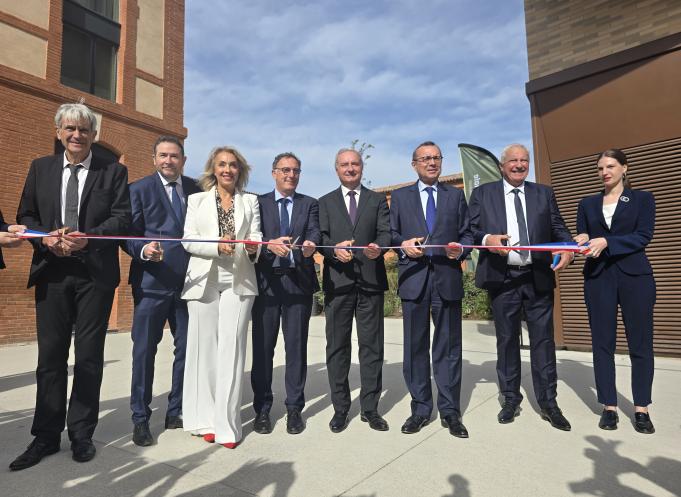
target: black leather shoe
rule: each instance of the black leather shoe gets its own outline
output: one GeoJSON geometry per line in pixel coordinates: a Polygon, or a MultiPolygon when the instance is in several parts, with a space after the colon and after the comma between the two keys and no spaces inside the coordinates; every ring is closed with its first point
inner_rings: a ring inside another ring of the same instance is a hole
{"type": "Polygon", "coordinates": [[[618,421],[619,421],[618,414],[616,410],[610,410],[604,409],[601,415],[600,420],[598,425],[600,429],[607,430],[616,430],[618,421]]]}
{"type": "Polygon", "coordinates": [[[336,411],[329,424],[330,430],[334,433],[339,433],[343,431],[348,425],[348,413],[341,411],[336,411]]]}
{"type": "Polygon", "coordinates": [[[9,469],[13,471],[22,470],[33,466],[39,463],[43,457],[56,453],[60,450],[60,446],[59,442],[46,442],[37,438],[35,438],[29,445],[26,451],[20,455],[9,465],[9,469]]]}
{"type": "Polygon", "coordinates": [[[288,411],[286,423],[287,425],[286,429],[288,434],[298,434],[305,430],[305,425],[302,418],[301,411],[298,409],[289,409],[288,411]]]}
{"type": "Polygon", "coordinates": [[[445,416],[441,418],[441,425],[449,429],[450,434],[456,437],[461,438],[469,438],[468,432],[466,428],[463,424],[459,415],[455,414],[451,414],[445,416]]]}
{"type": "Polygon", "coordinates": [[[380,415],[377,411],[368,411],[360,414],[361,421],[369,423],[369,427],[374,430],[379,431],[388,431],[389,427],[388,423],[380,415]]]}
{"type": "Polygon", "coordinates": [[[165,429],[183,429],[183,421],[181,417],[179,416],[166,416],[165,421],[165,429]]]}
{"type": "Polygon", "coordinates": [[[401,432],[405,434],[414,434],[419,432],[424,426],[428,425],[430,421],[429,418],[417,415],[412,415],[404,423],[401,428],[401,432]]]}
{"type": "Polygon", "coordinates": [[[519,415],[520,411],[520,407],[509,402],[505,402],[502,406],[502,408],[498,414],[498,422],[502,424],[507,424],[513,422],[515,418],[519,415]]]}
{"type": "Polygon", "coordinates": [[[272,432],[272,426],[268,410],[261,410],[256,416],[254,423],[254,432],[261,434],[268,434],[272,432]]]}
{"type": "Polygon", "coordinates": [[[645,434],[651,434],[655,433],[655,429],[653,424],[650,419],[649,414],[644,412],[635,412],[634,423],[634,427],[637,432],[645,434]]]}
{"type": "Polygon", "coordinates": [[[132,439],[135,444],[142,447],[149,446],[153,444],[153,437],[150,431],[149,425],[147,421],[142,421],[144,422],[134,423],[133,435],[132,439]]]}
{"type": "Polygon", "coordinates": [[[91,439],[73,440],[71,444],[72,455],[72,459],[77,462],[87,462],[93,459],[96,453],[96,449],[91,439]]]}
{"type": "Polygon", "coordinates": [[[552,427],[565,431],[571,431],[571,426],[567,419],[563,415],[561,410],[557,406],[555,407],[546,408],[541,409],[541,415],[542,419],[549,421],[552,427]]]}

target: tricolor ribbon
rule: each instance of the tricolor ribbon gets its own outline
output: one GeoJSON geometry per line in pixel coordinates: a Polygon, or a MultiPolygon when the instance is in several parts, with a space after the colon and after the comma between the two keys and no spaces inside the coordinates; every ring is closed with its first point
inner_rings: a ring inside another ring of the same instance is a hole
{"type": "MultiPolygon", "coordinates": [[[[131,240],[153,242],[177,242],[200,243],[227,243],[234,244],[239,243],[253,245],[281,245],[293,248],[302,248],[302,244],[275,243],[268,241],[245,240],[237,239],[182,238],[162,237],[132,236],[106,235],[75,234],[68,235],[77,238],[100,240],[123,241],[131,240]]],[[[501,245],[497,246],[481,245],[467,245],[463,244],[451,245],[434,244],[418,245],[413,246],[419,248],[449,248],[458,246],[464,249],[499,249],[517,251],[542,252],[565,252],[584,253],[588,250],[588,246],[581,246],[571,242],[555,242],[522,246],[511,246],[501,245]]],[[[29,238],[62,237],[61,233],[52,234],[33,230],[27,230],[20,234],[20,238],[29,239],[29,238]]],[[[316,248],[326,248],[348,250],[363,250],[371,247],[364,245],[353,245],[340,247],[333,245],[316,245],[316,248]]],[[[391,249],[398,250],[405,248],[401,246],[382,246],[378,249],[385,250],[391,249]]]]}

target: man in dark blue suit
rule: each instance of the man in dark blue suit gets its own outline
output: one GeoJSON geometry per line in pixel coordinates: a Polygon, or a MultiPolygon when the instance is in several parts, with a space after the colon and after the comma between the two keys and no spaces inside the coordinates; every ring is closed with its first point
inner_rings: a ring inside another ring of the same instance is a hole
{"type": "MultiPolygon", "coordinates": [[[[182,428],[182,394],[188,317],[186,302],[180,299],[189,257],[179,242],[152,242],[133,240],[127,242],[124,248],[132,258],[129,276],[135,306],[132,326],[133,356],[131,395],[130,402],[134,427],[133,442],[140,446],[152,445],[153,439],[149,426],[155,356],[167,319],[174,340],[175,352],[165,425],[167,429],[182,428]]],[[[187,196],[200,191],[194,180],[181,174],[186,160],[182,143],[176,137],[162,136],[155,142],[153,160],[156,171],[130,185],[133,220],[132,231],[136,236],[182,238],[187,201],[187,196]]]]}
{"type": "Polygon", "coordinates": [[[413,151],[412,165],[419,178],[415,184],[395,190],[392,194],[390,211],[392,243],[403,247],[399,256],[399,294],[402,300],[404,331],[404,377],[412,398],[411,405],[412,414],[403,425],[401,431],[407,434],[416,433],[429,422],[433,406],[429,347],[431,315],[435,327],[432,348],[433,375],[438,389],[437,405],[442,425],[448,428],[452,435],[462,438],[468,438],[468,432],[461,420],[460,397],[462,358],[461,324],[463,291],[461,262],[470,250],[463,250],[460,244],[471,244],[468,209],[463,193],[460,189],[440,183],[438,179],[441,173],[442,155],[440,148],[434,142],[424,142],[413,151]],[[422,248],[418,246],[427,239],[427,245],[445,245],[445,248],[422,248]]]}
{"type": "Polygon", "coordinates": [[[256,415],[253,430],[264,435],[273,431],[269,413],[273,402],[272,383],[273,358],[281,322],[285,346],[285,378],[287,417],[287,433],[300,434],[305,428],[301,413],[305,403],[304,391],[307,368],[307,346],[309,322],[311,314],[313,294],[319,287],[312,257],[320,241],[318,201],[310,197],[296,192],[301,172],[301,162],[292,152],[278,154],[273,161],[272,174],[275,181],[275,191],[259,196],[260,215],[263,240],[271,242],[261,254],[256,267],[259,294],[255,301],[252,312],[253,358],[251,377],[256,415]],[[300,250],[292,250],[285,245],[293,242],[302,245],[300,250]]]}
{"type": "MultiPolygon", "coordinates": [[[[573,259],[572,253],[563,252],[557,266],[551,267],[551,253],[491,249],[481,250],[476,275],[476,285],[489,291],[497,338],[497,371],[500,391],[504,401],[497,420],[503,424],[513,422],[519,411],[523,397],[520,392],[521,374],[520,341],[521,310],[525,312],[530,342],[530,355],[534,392],[543,417],[555,428],[568,431],[572,428],[557,405],[557,376],[553,325],[554,273],[566,267],[573,259]]],[[[572,238],[560,214],[552,188],[548,186],[525,181],[529,171],[529,152],[522,144],[511,144],[501,154],[501,181],[484,184],[474,190],[469,201],[471,225],[475,244],[492,246],[537,244],[555,242],[571,242],[572,238]]]]}

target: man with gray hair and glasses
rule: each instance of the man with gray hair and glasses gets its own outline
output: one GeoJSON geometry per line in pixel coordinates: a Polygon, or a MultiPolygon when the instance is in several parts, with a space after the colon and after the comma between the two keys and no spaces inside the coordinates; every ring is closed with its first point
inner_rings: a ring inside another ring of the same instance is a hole
{"type": "Polygon", "coordinates": [[[102,380],[105,336],[115,291],[120,279],[117,241],[90,240],[77,235],[126,235],[129,229],[131,216],[127,169],[121,164],[93,156],[91,148],[97,134],[97,121],[93,112],[83,104],[63,104],[55,115],[56,133],[65,150],[63,154],[38,158],[30,166],[18,209],[17,221],[30,229],[49,233],[54,236],[31,239],[34,251],[28,282],[28,287],[35,287],[38,352],[36,406],[31,432],[35,438],[25,451],[10,464],[10,470],[21,470],[39,463],[43,457],[59,451],[62,430],[67,426],[73,460],[85,463],[95,457],[96,449],[91,440],[98,421],[100,388],[102,380]],[[72,388],[67,410],[68,356],[73,333],[75,353],[72,388]]]}
{"type": "Polygon", "coordinates": [[[253,406],[255,410],[254,431],[261,434],[268,434],[273,430],[269,413],[273,403],[272,380],[273,360],[280,324],[284,341],[285,353],[286,429],[289,434],[299,434],[306,428],[301,413],[305,404],[304,390],[307,372],[307,353],[308,333],[314,292],[319,290],[313,255],[320,240],[318,203],[316,199],[296,192],[302,171],[301,162],[297,156],[289,151],[276,156],[272,165],[272,174],[275,184],[274,191],[258,196],[263,241],[270,242],[262,252],[256,265],[259,293],[255,300],[252,311],[253,362],[251,380],[254,396],[253,406]]]}

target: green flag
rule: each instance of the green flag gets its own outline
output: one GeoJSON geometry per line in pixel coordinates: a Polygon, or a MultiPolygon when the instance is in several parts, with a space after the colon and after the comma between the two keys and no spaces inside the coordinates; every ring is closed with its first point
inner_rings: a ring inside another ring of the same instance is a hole
{"type": "Polygon", "coordinates": [[[500,180],[501,176],[498,159],[490,152],[484,148],[469,144],[459,144],[458,146],[460,151],[463,175],[465,197],[468,201],[474,188],[482,184],[500,180]]]}
{"type": "MultiPolygon", "coordinates": [[[[463,175],[464,189],[466,199],[469,200],[473,189],[480,185],[490,182],[501,180],[501,176],[498,159],[490,152],[484,148],[469,144],[459,144],[458,146],[460,151],[463,175]]],[[[474,271],[477,264],[478,255],[478,251],[475,249],[471,255],[471,263],[465,266],[467,271],[474,271]]]]}

